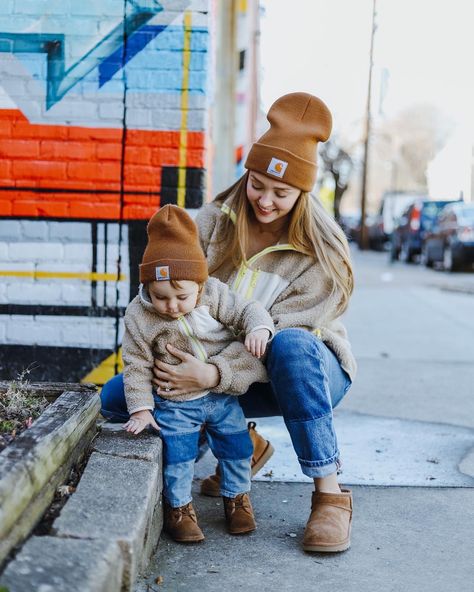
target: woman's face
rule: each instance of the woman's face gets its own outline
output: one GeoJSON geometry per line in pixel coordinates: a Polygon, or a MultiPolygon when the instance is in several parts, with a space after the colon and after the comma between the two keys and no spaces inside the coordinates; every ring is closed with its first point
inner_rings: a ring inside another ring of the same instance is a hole
{"type": "Polygon", "coordinates": [[[267,224],[283,218],[289,214],[301,193],[300,190],[280,181],[272,179],[260,173],[250,170],[247,185],[247,196],[250,204],[258,221],[263,224],[267,224]]]}

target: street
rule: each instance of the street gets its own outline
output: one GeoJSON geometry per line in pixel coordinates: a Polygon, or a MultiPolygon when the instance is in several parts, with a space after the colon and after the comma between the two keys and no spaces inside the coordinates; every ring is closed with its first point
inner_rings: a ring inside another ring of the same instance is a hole
{"type": "MultiPolygon", "coordinates": [[[[281,417],[258,420],[258,430],[274,444],[276,453],[253,482],[252,495],[259,529],[247,538],[231,537],[224,532],[221,500],[199,497],[197,481],[195,503],[207,541],[197,547],[180,546],[163,535],[149,576],[138,583],[137,592],[158,589],[154,582],[159,575],[164,579],[159,590],[190,590],[198,586],[204,591],[244,589],[257,586],[260,590],[348,590],[421,591],[470,590],[474,576],[470,546],[474,517],[474,346],[474,273],[450,274],[401,263],[389,264],[387,254],[353,250],[357,286],[345,321],[359,365],[357,380],[334,415],[343,464],[340,482],[353,488],[355,506],[352,547],[347,553],[331,556],[304,554],[299,545],[310,506],[311,481],[302,475],[281,417]]],[[[213,471],[214,460],[209,453],[195,468],[198,479],[213,471]]]]}

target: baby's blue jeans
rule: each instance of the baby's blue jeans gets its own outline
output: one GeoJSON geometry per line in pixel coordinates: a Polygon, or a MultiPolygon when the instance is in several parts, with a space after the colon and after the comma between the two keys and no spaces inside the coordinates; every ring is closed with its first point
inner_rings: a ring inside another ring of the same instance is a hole
{"type": "Polygon", "coordinates": [[[221,496],[234,497],[250,490],[250,464],[253,448],[242,409],[239,404],[237,397],[210,393],[200,399],[178,402],[174,402],[155,395],[155,404],[154,417],[161,429],[160,433],[164,446],[164,466],[163,470],[164,488],[164,497],[172,507],[182,506],[192,501],[191,491],[195,461],[198,454],[199,440],[201,425],[205,426],[208,443],[214,455],[218,460],[221,472],[221,496]]]}

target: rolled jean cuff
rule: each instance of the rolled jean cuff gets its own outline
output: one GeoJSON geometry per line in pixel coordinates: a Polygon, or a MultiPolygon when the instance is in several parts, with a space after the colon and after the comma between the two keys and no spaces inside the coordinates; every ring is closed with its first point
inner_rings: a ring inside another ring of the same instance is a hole
{"type": "Polygon", "coordinates": [[[302,459],[298,459],[301,467],[302,473],[311,478],[322,478],[337,472],[339,465],[338,459],[339,457],[339,453],[329,459],[322,461],[306,461],[302,459]]]}
{"type": "Polygon", "coordinates": [[[244,491],[231,492],[231,491],[223,489],[220,490],[220,495],[224,497],[230,498],[234,498],[239,495],[250,492],[250,489],[247,489],[244,491]]]}
{"type": "Polygon", "coordinates": [[[186,505],[193,500],[191,496],[182,499],[174,498],[176,497],[170,498],[164,496],[168,504],[173,508],[181,507],[186,505]]]}

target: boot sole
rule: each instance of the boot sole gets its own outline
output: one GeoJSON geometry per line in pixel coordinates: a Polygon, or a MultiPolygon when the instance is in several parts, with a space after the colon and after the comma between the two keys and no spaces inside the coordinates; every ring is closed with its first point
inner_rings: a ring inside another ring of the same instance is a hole
{"type": "Polygon", "coordinates": [[[227,531],[232,535],[242,535],[247,534],[256,530],[256,526],[245,530],[233,531],[227,531]]]}
{"type": "Polygon", "coordinates": [[[173,537],[170,533],[166,533],[170,538],[176,542],[181,543],[197,543],[202,542],[205,538],[204,536],[193,538],[177,538],[173,537]]]}
{"type": "MultiPolygon", "coordinates": [[[[274,448],[270,442],[268,442],[267,446],[258,461],[252,466],[251,471],[251,476],[252,478],[259,472],[274,453],[274,448]]],[[[200,494],[210,497],[219,497],[221,496],[219,487],[215,488],[211,486],[209,487],[205,484],[205,480],[201,484],[200,494]]]]}
{"type": "Polygon", "coordinates": [[[341,552],[349,549],[350,545],[350,538],[343,542],[336,545],[307,545],[303,544],[303,550],[309,552],[329,553],[336,552],[341,552]]]}

